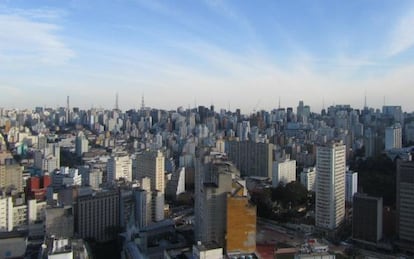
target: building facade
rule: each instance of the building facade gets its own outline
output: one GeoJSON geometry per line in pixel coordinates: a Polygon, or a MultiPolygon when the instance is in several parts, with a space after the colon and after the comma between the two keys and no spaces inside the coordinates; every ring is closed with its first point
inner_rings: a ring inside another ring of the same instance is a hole
{"type": "Polygon", "coordinates": [[[345,172],[346,168],[345,151],[345,146],[341,143],[332,143],[325,146],[321,146],[317,147],[317,161],[316,168],[317,172],[316,179],[316,227],[319,227],[323,229],[333,230],[340,226],[345,217],[345,172]]]}
{"type": "Polygon", "coordinates": [[[313,191],[313,193],[316,189],[316,168],[314,167],[310,167],[308,168],[304,168],[300,175],[300,180],[301,184],[305,186],[308,191],[313,191]]]}
{"type": "Polygon", "coordinates": [[[353,171],[347,171],[346,174],[346,192],[345,190],[346,196],[346,202],[351,203],[353,202],[353,195],[358,192],[358,173],[353,171]]]}
{"type": "Polygon", "coordinates": [[[137,175],[139,179],[146,177],[150,178],[151,182],[151,190],[153,191],[157,190],[163,193],[165,192],[165,158],[163,154],[160,150],[156,151],[151,151],[147,150],[143,152],[136,155],[136,165],[137,175]]]}
{"type": "Polygon", "coordinates": [[[119,194],[117,190],[112,190],[110,191],[103,191],[97,192],[91,195],[79,196],[76,203],[75,220],[75,232],[82,238],[93,238],[99,242],[103,242],[115,239],[117,235],[119,226],[119,194]]]}
{"type": "Polygon", "coordinates": [[[273,162],[273,168],[272,183],[273,187],[277,187],[280,184],[285,185],[293,181],[296,181],[296,160],[295,160],[285,159],[287,160],[273,162]]]}
{"type": "Polygon", "coordinates": [[[111,157],[108,161],[107,166],[107,182],[113,182],[122,178],[128,181],[132,181],[132,162],[131,158],[127,155],[116,155],[111,157]]]}
{"type": "Polygon", "coordinates": [[[409,244],[409,246],[414,247],[414,161],[405,161],[399,160],[397,163],[397,195],[396,199],[397,215],[397,232],[400,240],[405,243],[409,244]]]}
{"type": "Polygon", "coordinates": [[[274,145],[270,143],[257,143],[250,141],[226,141],[226,152],[230,160],[234,163],[236,167],[240,169],[241,176],[259,176],[272,178],[273,158],[273,149],[274,145]]]}
{"type": "Polygon", "coordinates": [[[383,208],[383,202],[382,198],[368,196],[365,194],[358,193],[353,196],[353,208],[352,231],[352,235],[353,239],[376,243],[382,238],[382,228],[383,222],[382,218],[383,208]]]}

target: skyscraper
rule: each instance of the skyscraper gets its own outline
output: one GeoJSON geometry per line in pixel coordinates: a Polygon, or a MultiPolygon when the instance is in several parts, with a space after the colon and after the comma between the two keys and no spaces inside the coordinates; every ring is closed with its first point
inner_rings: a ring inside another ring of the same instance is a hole
{"type": "Polygon", "coordinates": [[[272,178],[273,154],[273,149],[274,145],[270,143],[257,143],[249,141],[226,141],[226,151],[230,160],[239,168],[242,176],[259,176],[272,178]]]}
{"type": "Polygon", "coordinates": [[[375,243],[379,241],[382,237],[382,228],[383,222],[382,218],[383,208],[383,203],[382,198],[368,196],[365,194],[358,193],[353,196],[353,210],[352,231],[352,235],[354,239],[366,241],[375,243]]]}
{"type": "Polygon", "coordinates": [[[159,191],[163,193],[165,192],[165,159],[163,154],[160,150],[156,151],[151,151],[148,150],[136,155],[137,175],[140,180],[145,177],[149,177],[151,181],[151,191],[159,191]]]}
{"type": "Polygon", "coordinates": [[[307,168],[304,168],[300,175],[300,183],[306,187],[308,191],[315,191],[316,187],[316,171],[315,167],[311,167],[307,168]]]}
{"type": "Polygon", "coordinates": [[[288,158],[286,159],[281,161],[277,161],[273,162],[273,168],[272,183],[273,187],[277,187],[280,184],[285,185],[291,182],[296,180],[296,160],[291,160],[288,158]]]}
{"type": "Polygon", "coordinates": [[[232,175],[238,171],[234,166],[218,161],[212,161],[210,156],[201,155],[196,161],[195,184],[195,240],[204,243],[216,242],[220,247],[224,247],[225,243],[225,239],[227,202],[227,194],[231,192],[232,188],[232,175]]]}
{"type": "Polygon", "coordinates": [[[414,161],[406,161],[398,160],[397,165],[397,193],[396,197],[397,215],[397,229],[398,235],[402,245],[405,247],[411,247],[411,251],[414,252],[414,161]]]}
{"type": "Polygon", "coordinates": [[[122,155],[117,155],[113,156],[108,160],[107,167],[107,182],[112,182],[121,178],[130,181],[132,180],[132,161],[131,159],[128,155],[124,154],[122,155]]]}
{"type": "Polygon", "coordinates": [[[316,169],[317,173],[316,178],[316,226],[323,229],[332,230],[336,229],[344,221],[345,213],[345,172],[346,168],[345,151],[345,145],[341,143],[331,143],[325,146],[319,146],[317,149],[317,156],[316,169]]]}
{"type": "Polygon", "coordinates": [[[402,146],[402,132],[401,125],[399,124],[394,124],[394,125],[385,129],[385,150],[387,150],[395,148],[401,148],[402,146]]]}
{"type": "Polygon", "coordinates": [[[88,152],[88,143],[89,145],[88,139],[87,139],[82,131],[80,131],[77,136],[75,141],[75,145],[76,155],[80,157],[81,157],[83,153],[88,152]]]}
{"type": "Polygon", "coordinates": [[[353,201],[353,196],[358,190],[358,173],[353,171],[347,171],[346,174],[346,192],[345,190],[346,196],[346,201],[350,203],[354,202],[353,201]]]}

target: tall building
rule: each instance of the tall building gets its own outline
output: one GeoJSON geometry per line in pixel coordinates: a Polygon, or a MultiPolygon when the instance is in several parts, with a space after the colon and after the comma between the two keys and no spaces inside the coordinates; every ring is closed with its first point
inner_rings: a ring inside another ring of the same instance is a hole
{"type": "Polygon", "coordinates": [[[36,150],[34,153],[34,167],[51,173],[55,170],[60,168],[60,148],[58,144],[54,143],[48,143],[45,148],[40,150],[36,150]]]}
{"type": "Polygon", "coordinates": [[[107,165],[107,182],[112,182],[118,180],[122,178],[128,181],[132,181],[132,161],[128,154],[124,154],[126,155],[117,155],[113,156],[108,160],[107,165]]]}
{"type": "Polygon", "coordinates": [[[75,214],[75,232],[82,238],[93,238],[99,242],[103,242],[115,239],[117,235],[120,221],[119,218],[119,194],[117,190],[106,190],[97,192],[91,195],[79,196],[77,200],[75,214]]]}
{"type": "Polygon", "coordinates": [[[12,231],[14,226],[13,223],[13,204],[12,197],[8,197],[4,196],[0,198],[0,232],[8,232],[12,231]]]}
{"type": "Polygon", "coordinates": [[[220,157],[212,154],[204,154],[196,159],[195,184],[195,240],[199,241],[203,244],[209,244],[214,243],[228,251],[244,251],[249,252],[255,250],[256,222],[256,208],[248,203],[247,194],[247,190],[245,186],[245,182],[239,179],[240,173],[234,165],[220,157]]]}
{"type": "Polygon", "coordinates": [[[400,106],[396,106],[384,105],[382,108],[382,112],[385,117],[391,118],[396,122],[402,123],[403,121],[403,116],[402,107],[400,106]]]}
{"type": "Polygon", "coordinates": [[[229,158],[235,165],[239,169],[242,176],[258,176],[267,177],[272,179],[273,157],[273,149],[274,145],[270,143],[257,143],[249,141],[226,141],[226,152],[229,158]]]}
{"type": "Polygon", "coordinates": [[[334,230],[341,225],[344,220],[345,214],[345,172],[346,168],[345,151],[345,145],[341,143],[331,143],[325,146],[317,146],[317,157],[316,168],[317,172],[316,179],[316,226],[328,230],[334,230]]]}
{"type": "Polygon", "coordinates": [[[273,162],[273,168],[272,183],[273,187],[277,187],[280,184],[285,185],[293,181],[296,181],[296,160],[291,160],[288,158],[286,159],[281,161],[277,161],[273,162]]]}
{"type": "Polygon", "coordinates": [[[83,153],[88,152],[89,146],[89,142],[88,140],[82,131],[80,131],[76,137],[75,142],[75,147],[76,155],[79,157],[81,157],[83,153]]]}
{"type": "Polygon", "coordinates": [[[140,189],[134,192],[135,204],[136,204],[135,209],[135,222],[138,229],[142,229],[149,225],[152,221],[151,205],[151,193],[146,190],[142,189],[140,189]]]}
{"type": "Polygon", "coordinates": [[[358,193],[353,196],[353,207],[352,230],[352,235],[353,239],[371,242],[375,243],[379,241],[382,237],[382,228],[383,222],[382,218],[383,210],[383,202],[382,198],[368,196],[365,194],[358,193]]]}
{"type": "Polygon", "coordinates": [[[400,240],[404,247],[411,247],[411,251],[414,251],[414,161],[406,161],[398,160],[397,165],[397,187],[396,191],[397,193],[396,197],[397,217],[397,232],[400,240]]]}
{"type": "Polygon", "coordinates": [[[346,191],[345,189],[346,202],[351,203],[353,202],[353,195],[358,192],[358,173],[353,171],[347,171],[346,174],[346,191]]]}
{"type": "Polygon", "coordinates": [[[13,190],[17,190],[18,192],[22,192],[23,190],[23,167],[16,163],[11,159],[7,160],[6,164],[0,164],[0,189],[3,189],[4,191],[13,190]]]}
{"type": "MultiPolygon", "coordinates": [[[[226,221],[227,225],[226,230],[226,252],[229,253],[235,252],[244,253],[254,253],[256,250],[256,216],[257,211],[255,206],[250,203],[248,197],[243,194],[244,187],[240,185],[239,191],[228,194],[227,201],[227,217],[226,221]]],[[[234,187],[237,183],[233,183],[234,187]]]]}
{"type": "Polygon", "coordinates": [[[310,167],[308,168],[304,168],[300,175],[300,180],[301,184],[305,186],[308,191],[313,191],[313,193],[316,189],[316,168],[314,167],[310,167]]]}
{"type": "Polygon", "coordinates": [[[385,129],[385,150],[388,150],[396,148],[401,148],[402,146],[402,132],[401,125],[399,124],[394,124],[394,125],[385,129]]]}
{"type": "Polygon", "coordinates": [[[146,177],[150,178],[151,182],[151,190],[153,191],[157,190],[163,193],[165,192],[165,159],[163,154],[160,150],[156,151],[151,151],[147,150],[143,152],[136,155],[136,160],[137,166],[136,171],[137,169],[137,175],[139,179],[146,177]]]}

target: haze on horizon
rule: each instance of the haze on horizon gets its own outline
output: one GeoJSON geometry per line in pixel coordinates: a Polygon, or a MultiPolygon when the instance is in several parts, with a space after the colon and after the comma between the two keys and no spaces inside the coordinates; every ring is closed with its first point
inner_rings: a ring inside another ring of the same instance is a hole
{"type": "Polygon", "coordinates": [[[84,108],[96,107],[113,108],[115,103],[115,93],[119,94],[120,109],[139,108],[144,93],[147,106],[166,109],[213,104],[218,108],[241,108],[244,114],[256,109],[271,109],[277,107],[280,98],[282,107],[296,107],[300,99],[318,113],[323,105],[349,104],[356,108],[363,108],[365,93],[369,107],[380,108],[385,100],[387,105],[401,105],[406,112],[414,110],[414,1],[305,1],[233,1],[211,0],[189,1],[130,0],[108,1],[0,0],[0,107],[9,107],[66,106],[66,96],[70,96],[72,106],[84,108]]]}

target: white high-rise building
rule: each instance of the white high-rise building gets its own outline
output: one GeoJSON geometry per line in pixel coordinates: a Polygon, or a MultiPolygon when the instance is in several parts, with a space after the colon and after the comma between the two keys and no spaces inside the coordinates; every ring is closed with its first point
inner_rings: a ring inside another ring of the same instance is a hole
{"type": "Polygon", "coordinates": [[[76,150],[76,155],[80,157],[83,153],[88,152],[89,147],[89,143],[88,139],[87,139],[82,131],[80,132],[79,132],[76,138],[75,148],[76,150]]]}
{"type": "Polygon", "coordinates": [[[358,192],[358,173],[353,171],[347,171],[346,174],[346,201],[350,203],[352,203],[354,194],[358,192]]]}
{"type": "Polygon", "coordinates": [[[13,206],[12,197],[0,197],[0,232],[8,232],[13,230],[13,206]]]}
{"type": "Polygon", "coordinates": [[[291,182],[296,180],[296,160],[291,160],[288,158],[282,161],[277,161],[273,162],[272,184],[275,188],[276,187],[280,184],[286,185],[287,184],[291,182]]]}
{"type": "Polygon", "coordinates": [[[346,160],[346,147],[340,142],[338,143],[332,143],[325,146],[320,146],[317,148],[316,177],[316,226],[324,229],[335,230],[344,221],[345,213],[345,182],[346,160]]]}
{"type": "Polygon", "coordinates": [[[388,150],[396,148],[401,148],[402,146],[402,132],[401,125],[397,123],[397,124],[394,125],[385,129],[385,150],[388,150]]]}
{"type": "Polygon", "coordinates": [[[131,158],[127,155],[115,155],[117,156],[113,156],[108,160],[107,165],[107,180],[108,182],[112,182],[121,178],[122,178],[128,181],[132,181],[132,162],[131,158]]]}
{"type": "Polygon", "coordinates": [[[139,179],[146,177],[149,177],[151,181],[151,191],[159,191],[163,193],[165,192],[165,159],[163,154],[160,150],[156,151],[151,151],[147,150],[136,155],[136,165],[137,175],[139,179]]]}
{"type": "Polygon", "coordinates": [[[300,180],[301,184],[305,186],[308,191],[315,191],[316,189],[316,168],[314,167],[310,167],[308,168],[304,168],[300,175],[300,180]]]}

